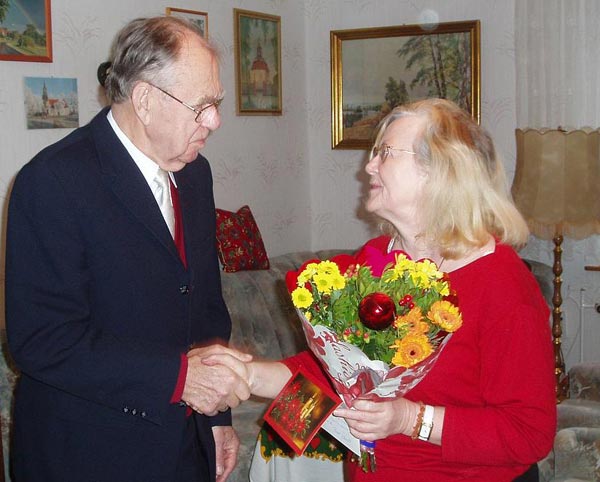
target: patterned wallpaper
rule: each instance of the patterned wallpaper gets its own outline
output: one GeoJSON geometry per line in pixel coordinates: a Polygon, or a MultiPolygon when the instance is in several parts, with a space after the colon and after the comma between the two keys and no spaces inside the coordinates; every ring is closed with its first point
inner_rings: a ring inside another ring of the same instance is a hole
{"type": "MultiPolygon", "coordinates": [[[[82,124],[90,120],[104,103],[96,79],[96,67],[106,59],[115,32],[127,21],[135,17],[162,14],[167,6],[207,11],[210,38],[219,46],[222,57],[222,81],[226,90],[222,126],[211,138],[204,152],[212,164],[217,207],[234,211],[246,203],[252,208],[270,256],[300,249],[358,247],[373,234],[374,228],[362,211],[360,199],[365,185],[365,151],[331,149],[329,31],[333,30],[415,23],[433,10],[442,22],[481,19],[481,108],[482,124],[492,133],[511,179],[514,169],[515,87],[514,0],[428,0],[219,0],[104,0],[101,5],[90,0],[52,0],[54,63],[0,62],[0,195],[4,200],[16,171],[42,148],[68,134],[66,129],[26,130],[23,103],[23,76],[76,77],[78,81],[80,120],[82,124]],[[235,116],[233,7],[281,15],[283,107],[283,116],[235,116]]],[[[596,244],[573,244],[566,242],[564,255],[565,285],[575,299],[581,287],[593,284],[586,275],[570,278],[573,265],[579,274],[579,265],[598,263],[596,244]]],[[[534,241],[527,254],[549,263],[550,248],[534,241]]],[[[565,330],[574,340],[579,304],[578,300],[565,330]]],[[[569,356],[575,361],[580,357],[576,342],[569,356]]]]}

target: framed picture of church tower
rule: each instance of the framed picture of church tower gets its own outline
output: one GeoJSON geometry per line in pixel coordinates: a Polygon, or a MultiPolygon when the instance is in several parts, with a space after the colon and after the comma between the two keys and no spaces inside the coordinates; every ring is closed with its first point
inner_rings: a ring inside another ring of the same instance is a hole
{"type": "Polygon", "coordinates": [[[235,59],[236,83],[236,109],[238,115],[282,115],[281,68],[281,17],[267,14],[238,9],[234,9],[235,59]]]}

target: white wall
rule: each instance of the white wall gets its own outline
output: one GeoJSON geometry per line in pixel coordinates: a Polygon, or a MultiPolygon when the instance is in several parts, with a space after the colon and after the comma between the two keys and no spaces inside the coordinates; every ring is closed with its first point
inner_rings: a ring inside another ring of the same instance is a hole
{"type": "Polygon", "coordinates": [[[111,43],[118,29],[129,20],[138,17],[164,14],[166,5],[208,12],[209,34],[222,53],[222,78],[227,98],[223,104],[223,126],[211,137],[204,153],[210,159],[213,170],[217,207],[235,210],[245,203],[250,205],[261,228],[271,255],[279,254],[284,250],[306,247],[310,244],[308,180],[308,161],[304,147],[306,140],[303,103],[305,98],[304,65],[304,32],[301,2],[259,1],[129,0],[105,0],[100,3],[87,0],[52,0],[54,59],[53,63],[0,62],[0,195],[4,196],[17,170],[44,146],[61,138],[71,130],[64,129],[27,130],[23,104],[23,76],[77,77],[81,124],[87,123],[101,107],[96,71],[98,65],[107,58],[111,43]],[[235,116],[233,7],[274,14],[282,16],[282,47],[284,98],[284,116],[235,116]]]}

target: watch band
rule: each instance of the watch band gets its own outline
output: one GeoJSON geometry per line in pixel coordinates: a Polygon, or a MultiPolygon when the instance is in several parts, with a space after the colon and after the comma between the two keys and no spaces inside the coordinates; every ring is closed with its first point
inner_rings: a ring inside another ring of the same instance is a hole
{"type": "Polygon", "coordinates": [[[423,416],[421,427],[418,435],[418,439],[424,441],[428,441],[431,435],[433,427],[434,407],[430,405],[426,405],[425,410],[423,416]]]}

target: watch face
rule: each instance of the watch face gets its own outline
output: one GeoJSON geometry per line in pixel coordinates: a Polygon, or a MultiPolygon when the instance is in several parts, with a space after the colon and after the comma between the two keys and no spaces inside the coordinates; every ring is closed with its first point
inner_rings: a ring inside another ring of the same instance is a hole
{"type": "Polygon", "coordinates": [[[418,437],[420,440],[427,441],[429,440],[433,427],[433,423],[434,409],[432,406],[426,405],[418,437]]]}

